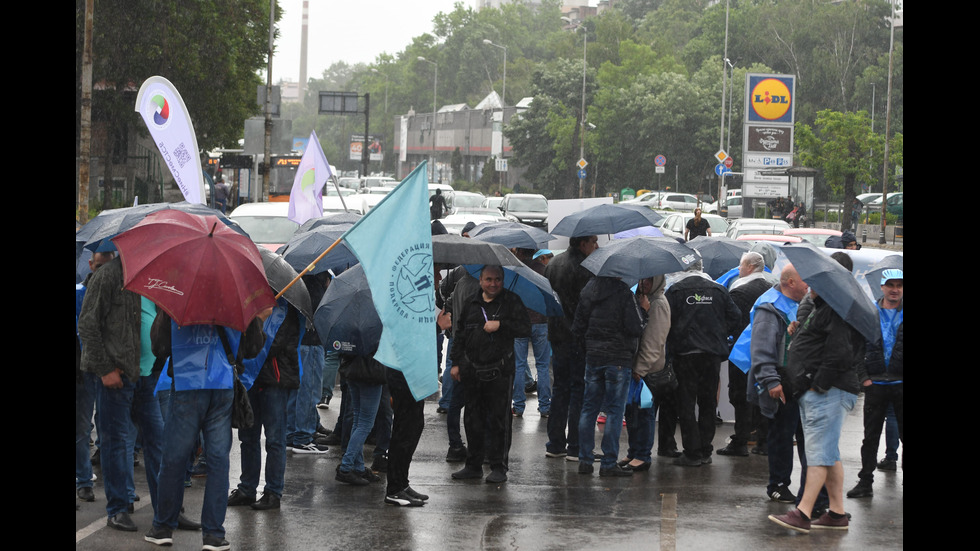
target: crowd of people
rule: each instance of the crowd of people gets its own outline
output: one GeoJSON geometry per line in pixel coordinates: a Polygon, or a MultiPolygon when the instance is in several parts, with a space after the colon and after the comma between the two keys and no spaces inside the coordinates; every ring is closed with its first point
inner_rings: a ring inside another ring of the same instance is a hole
{"type": "MultiPolygon", "coordinates": [[[[504,269],[485,265],[476,278],[460,266],[440,276],[443,266],[436,265],[438,339],[446,341],[447,355],[438,412],[446,414],[447,461],[464,463],[451,479],[480,479],[494,485],[507,482],[512,419],[524,415],[526,383],[535,380],[528,364],[529,349],[535,360],[539,414],[547,419],[546,458],[578,462],[578,473],[606,477],[629,477],[651,468],[657,423],[660,428],[657,454],[687,469],[711,464],[713,455],[768,455],[769,473],[766,494],[774,501],[796,504],[788,513],[769,517],[774,523],[799,531],[848,528],[838,441],[844,417],[863,391],[865,434],[859,483],[846,494],[851,498],[871,497],[875,469],[896,468],[894,454],[877,463],[878,442],[887,415],[893,414],[903,440],[903,271],[887,269],[881,279],[880,339],[867,341],[808,287],[791,264],[773,276],[774,249],[763,242],[742,256],[740,265],[714,282],[696,261],[682,274],[644,278],[633,290],[619,278],[593,276],[581,263],[598,248],[597,235],[572,237],[565,252],[515,248],[516,257],[550,281],[565,314],[548,317],[525,307],[517,295],[503,287],[504,269]],[[728,397],[735,411],[735,434],[725,447],[714,450],[720,367],[728,359],[728,397]],[[802,468],[798,492],[790,490],[795,446],[802,468]],[[630,445],[624,454],[618,449],[624,419],[630,445]],[[595,426],[605,418],[605,427],[597,453],[595,426]],[[674,439],[679,424],[681,447],[674,439]]],[[[227,506],[248,506],[258,511],[281,508],[288,454],[323,454],[331,444],[345,449],[334,478],[340,483],[362,487],[386,478],[385,504],[419,508],[429,499],[409,486],[409,468],[424,427],[423,400],[415,400],[401,372],[374,361],[372,354],[348,355],[325,352],[312,324],[284,299],[252,321],[244,333],[218,326],[178,326],[149,300],[123,288],[120,258],[110,253],[95,253],[90,277],[76,288],[76,494],[82,501],[96,501],[89,449],[95,411],[108,527],[137,532],[133,519],[133,448],[141,448],[154,517],[144,540],[159,545],[172,545],[174,530],[202,530],[204,550],[230,549],[223,526],[227,506]],[[247,394],[254,421],[235,420],[241,448],[241,477],[230,494],[229,468],[236,380],[254,376],[247,394]],[[195,471],[207,476],[200,524],[183,515],[183,493],[195,471]],[[326,407],[338,373],[342,395],[337,424],[332,431],[321,426],[316,406],[326,407]],[[262,431],[265,435],[265,484],[259,496],[262,431]],[[374,442],[374,463],[366,466],[363,446],[374,442]]],[[[303,277],[314,304],[322,297],[331,279],[324,275],[303,277]]],[[[849,270],[850,257],[839,251],[833,257],[849,270]]]]}

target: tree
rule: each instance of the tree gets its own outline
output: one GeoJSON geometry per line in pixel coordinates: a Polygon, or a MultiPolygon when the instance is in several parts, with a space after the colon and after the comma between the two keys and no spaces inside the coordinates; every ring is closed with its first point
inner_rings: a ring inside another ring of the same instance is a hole
{"type": "MultiPolygon", "coordinates": [[[[876,182],[881,166],[884,142],[882,136],[871,131],[871,121],[866,111],[847,113],[829,110],[818,111],[813,128],[803,123],[797,123],[796,134],[797,151],[802,164],[821,170],[824,178],[836,195],[842,195],[845,208],[849,208],[861,186],[870,186],[876,182]]],[[[850,216],[843,216],[842,230],[850,229],[850,216]]]]}

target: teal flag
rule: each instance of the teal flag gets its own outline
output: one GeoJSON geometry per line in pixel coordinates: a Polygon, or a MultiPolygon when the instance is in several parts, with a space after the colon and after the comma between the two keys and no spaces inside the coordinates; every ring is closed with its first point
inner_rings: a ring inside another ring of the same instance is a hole
{"type": "Polygon", "coordinates": [[[416,400],[421,400],[438,391],[437,375],[435,287],[428,202],[427,162],[423,162],[350,229],[341,238],[359,260],[371,290],[373,301],[383,326],[377,353],[373,356],[378,362],[402,372],[416,400]]]}

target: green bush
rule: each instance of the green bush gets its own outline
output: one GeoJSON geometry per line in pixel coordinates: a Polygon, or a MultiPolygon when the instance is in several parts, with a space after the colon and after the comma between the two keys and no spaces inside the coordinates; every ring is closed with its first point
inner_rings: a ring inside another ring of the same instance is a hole
{"type": "Polygon", "coordinates": [[[822,210],[816,210],[813,217],[815,222],[820,222],[839,223],[839,213],[836,211],[830,211],[829,213],[822,210]]]}

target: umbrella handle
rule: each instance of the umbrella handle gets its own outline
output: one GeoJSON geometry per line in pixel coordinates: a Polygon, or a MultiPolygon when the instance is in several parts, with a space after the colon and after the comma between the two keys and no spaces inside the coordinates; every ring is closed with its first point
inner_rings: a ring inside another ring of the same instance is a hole
{"type": "Polygon", "coordinates": [[[283,296],[285,292],[293,286],[304,275],[313,269],[317,263],[324,257],[337,245],[343,240],[339,238],[315,259],[287,285],[275,296],[276,301],[283,296]]]}

